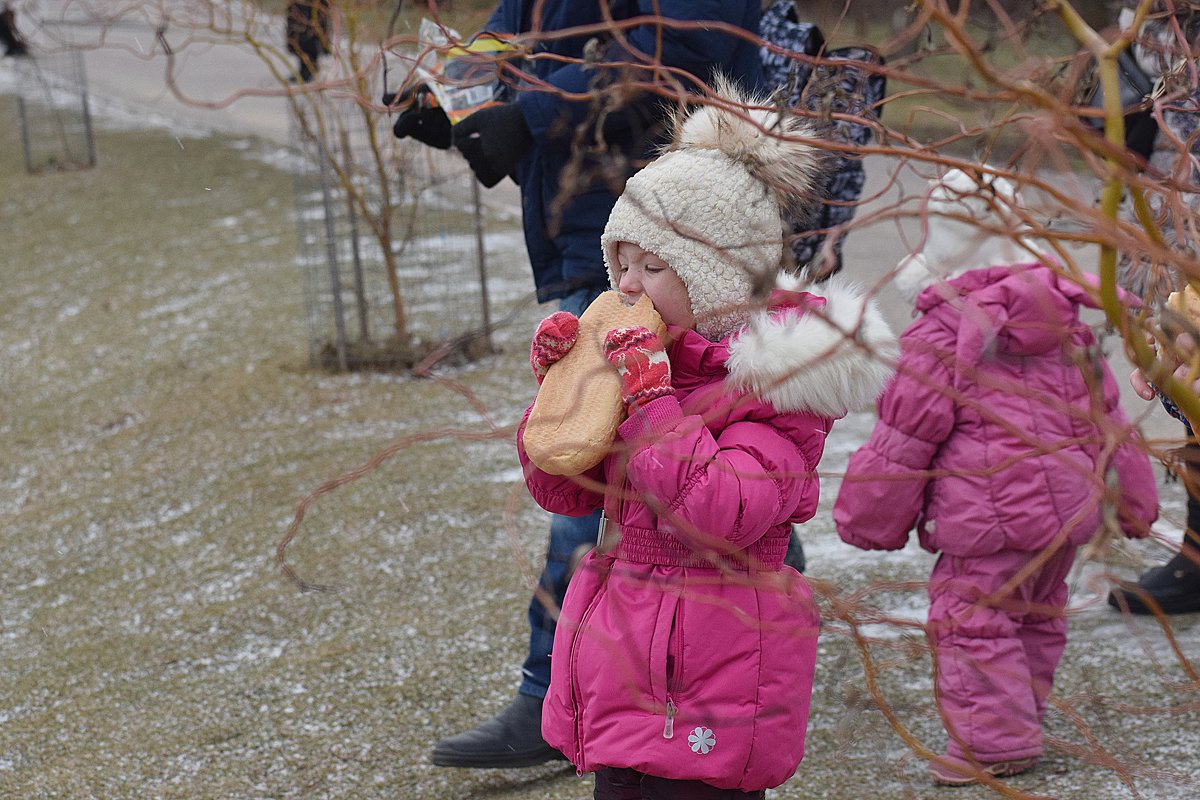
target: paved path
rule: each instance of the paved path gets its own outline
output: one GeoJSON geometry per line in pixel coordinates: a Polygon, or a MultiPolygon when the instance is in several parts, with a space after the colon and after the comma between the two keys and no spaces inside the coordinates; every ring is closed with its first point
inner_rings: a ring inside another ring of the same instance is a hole
{"type": "Polygon", "coordinates": [[[17,21],[32,43],[35,53],[44,53],[48,61],[69,46],[82,51],[90,92],[100,98],[116,100],[206,130],[255,135],[281,144],[288,142],[288,119],[285,87],[274,77],[263,58],[244,42],[251,36],[276,53],[276,68],[286,70],[282,21],[247,8],[242,17],[214,21],[234,34],[225,37],[206,30],[181,0],[145,4],[145,10],[116,16],[119,4],[38,0],[23,7],[17,21]]]}

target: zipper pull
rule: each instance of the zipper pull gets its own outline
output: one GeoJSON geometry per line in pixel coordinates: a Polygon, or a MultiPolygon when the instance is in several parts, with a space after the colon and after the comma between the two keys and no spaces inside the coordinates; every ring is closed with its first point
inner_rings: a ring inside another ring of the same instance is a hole
{"type": "Polygon", "coordinates": [[[672,700],[668,696],[667,703],[667,707],[666,718],[663,731],[663,739],[669,739],[673,738],[674,719],[677,709],[672,700]]]}

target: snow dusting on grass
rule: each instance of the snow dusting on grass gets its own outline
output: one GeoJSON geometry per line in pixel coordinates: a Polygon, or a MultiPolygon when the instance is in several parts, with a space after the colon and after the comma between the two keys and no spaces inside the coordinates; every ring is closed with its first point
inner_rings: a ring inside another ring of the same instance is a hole
{"type": "MultiPolygon", "coordinates": [[[[528,339],[539,317],[514,217],[487,235],[498,355],[428,380],[384,374],[329,375],[308,368],[288,152],[240,139],[188,138],[143,116],[100,129],[95,170],[33,177],[24,174],[15,125],[0,128],[5,280],[0,285],[0,582],[0,798],[476,798],[528,800],[590,797],[591,783],[560,762],[531,770],[472,771],[433,768],[427,756],[435,740],[482,722],[515,692],[528,634],[524,610],[545,548],[547,519],[524,493],[511,435],[535,389],[527,364],[528,339]],[[433,430],[440,436],[402,448],[375,469],[315,502],[286,554],[304,579],[338,587],[337,593],[301,593],[277,570],[275,549],[301,498],[328,480],[350,473],[392,442],[433,430]],[[483,413],[442,377],[455,380],[487,410],[483,413]]],[[[869,433],[873,415],[856,413],[835,425],[826,450],[821,511],[800,530],[825,616],[806,759],[795,777],[769,797],[886,800],[902,797],[993,798],[991,789],[935,790],[881,707],[920,745],[940,753],[946,738],[933,707],[929,660],[922,631],[931,556],[912,544],[898,553],[862,553],[839,541],[829,516],[847,458],[869,433]],[[834,607],[857,591],[853,617],[834,607]]],[[[1070,639],[1047,722],[1048,754],[1036,771],[1006,781],[1013,791],[1063,798],[1193,798],[1200,769],[1200,706],[1194,672],[1200,649],[1200,615],[1157,622],[1123,617],[1102,602],[1110,578],[1166,559],[1164,544],[1121,544],[1107,564],[1088,564],[1074,578],[1070,639]]],[[[1176,542],[1184,511],[1179,484],[1163,484],[1162,539],[1176,542]]],[[[0,113],[15,119],[11,71],[0,68],[0,113]]]]}

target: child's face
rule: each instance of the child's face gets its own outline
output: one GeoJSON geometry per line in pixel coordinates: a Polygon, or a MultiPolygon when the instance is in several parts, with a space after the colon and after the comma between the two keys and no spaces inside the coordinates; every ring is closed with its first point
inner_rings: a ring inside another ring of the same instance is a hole
{"type": "Polygon", "coordinates": [[[633,303],[644,294],[648,296],[666,325],[692,329],[695,321],[686,285],[664,260],[634,244],[627,242],[618,242],[616,253],[619,291],[633,303]]]}

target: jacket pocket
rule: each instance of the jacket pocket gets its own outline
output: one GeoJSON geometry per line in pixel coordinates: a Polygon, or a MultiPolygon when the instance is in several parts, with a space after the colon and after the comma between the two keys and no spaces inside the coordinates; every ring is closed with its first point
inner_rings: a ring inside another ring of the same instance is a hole
{"type": "Polygon", "coordinates": [[[663,601],[659,607],[651,643],[650,661],[651,703],[660,711],[663,724],[662,738],[674,738],[674,720],[678,705],[678,693],[681,688],[682,664],[682,642],[681,619],[682,607],[679,590],[663,592],[663,601]]]}
{"type": "MultiPolygon", "coordinates": [[[[564,677],[565,702],[568,708],[572,732],[570,737],[573,747],[570,752],[560,747],[563,752],[581,771],[587,763],[585,751],[586,743],[584,718],[586,703],[584,693],[579,683],[580,662],[594,659],[587,641],[592,616],[603,601],[608,588],[607,579],[613,560],[589,552],[584,561],[588,568],[569,588],[559,625],[565,624],[563,620],[576,597],[587,597],[587,601],[574,617],[577,621],[575,629],[568,640],[569,648],[567,653],[568,665],[564,677]]],[[[561,688],[556,685],[555,669],[556,663],[552,656],[552,674],[550,692],[556,692],[561,688]]]]}

